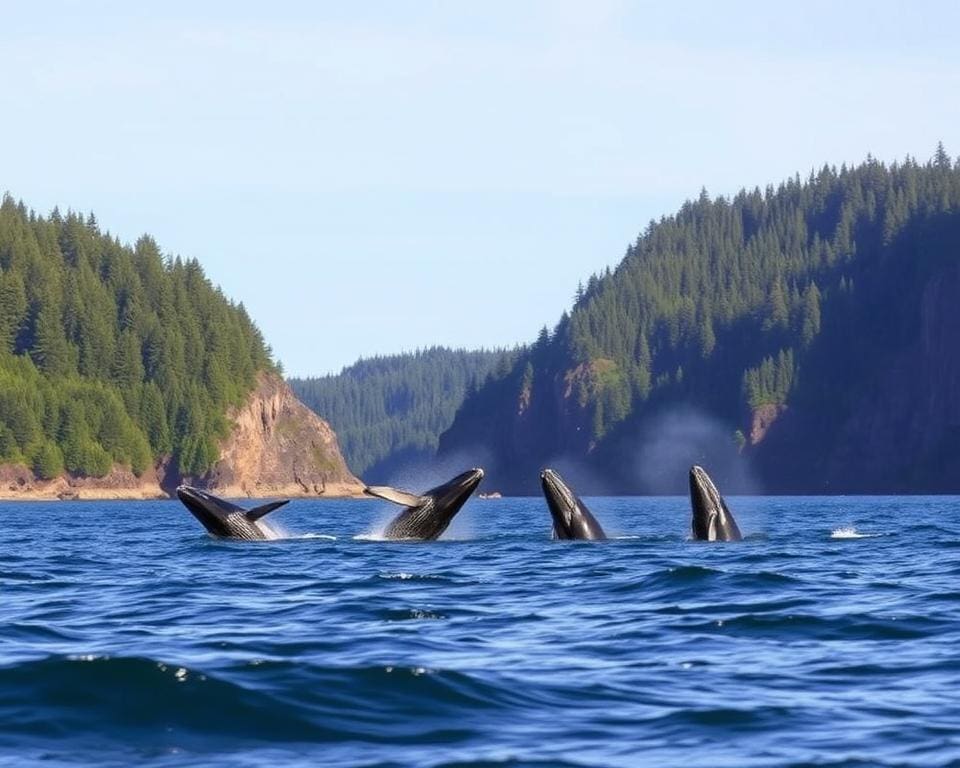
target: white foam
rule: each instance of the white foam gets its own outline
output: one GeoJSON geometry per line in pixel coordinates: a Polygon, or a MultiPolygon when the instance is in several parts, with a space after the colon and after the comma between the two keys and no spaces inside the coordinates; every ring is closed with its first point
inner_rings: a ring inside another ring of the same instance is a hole
{"type": "Polygon", "coordinates": [[[337,537],[332,535],[313,533],[298,534],[290,532],[283,527],[274,522],[268,526],[264,526],[270,533],[269,540],[275,541],[282,540],[307,540],[311,539],[335,541],[337,537]]]}
{"type": "Polygon", "coordinates": [[[881,536],[883,534],[873,533],[861,533],[853,526],[843,526],[833,530],[831,534],[830,538],[835,539],[850,539],[873,538],[881,536]]]}

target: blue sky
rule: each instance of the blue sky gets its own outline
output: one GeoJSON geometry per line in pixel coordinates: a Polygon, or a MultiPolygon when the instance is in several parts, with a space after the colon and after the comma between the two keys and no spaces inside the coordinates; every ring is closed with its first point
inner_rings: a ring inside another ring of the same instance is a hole
{"type": "Polygon", "coordinates": [[[960,152],[960,45],[960,5],[952,3],[713,2],[270,2],[86,2],[3,3],[0,56],[5,71],[0,140],[0,186],[43,213],[55,206],[95,212],[101,225],[128,242],[149,231],[166,252],[197,258],[228,295],[244,302],[290,374],[324,374],[364,356],[438,344],[473,347],[526,342],[567,308],[579,280],[616,262],[650,219],[672,211],[704,186],[715,195],[773,182],[824,163],[858,162],[869,152],[884,160],[930,156],[938,140],[960,152]]]}

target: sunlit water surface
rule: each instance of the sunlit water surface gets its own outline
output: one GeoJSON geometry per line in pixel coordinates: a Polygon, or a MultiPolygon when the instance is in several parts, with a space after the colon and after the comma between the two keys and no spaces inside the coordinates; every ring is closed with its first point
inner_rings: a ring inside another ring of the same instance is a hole
{"type": "Polygon", "coordinates": [[[177,501],[0,504],[5,540],[0,552],[0,765],[464,765],[623,766],[944,765],[960,761],[960,506],[957,497],[728,499],[748,540],[732,545],[687,541],[688,507],[684,498],[608,498],[587,500],[615,541],[584,543],[552,542],[542,499],[473,500],[458,517],[450,541],[390,544],[369,537],[393,510],[373,501],[297,501],[271,516],[291,538],[255,544],[212,541],[177,501]]]}

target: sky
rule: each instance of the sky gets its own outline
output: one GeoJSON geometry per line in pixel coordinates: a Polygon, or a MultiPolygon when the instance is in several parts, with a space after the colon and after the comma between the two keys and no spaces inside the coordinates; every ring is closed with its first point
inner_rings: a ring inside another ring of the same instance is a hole
{"type": "Polygon", "coordinates": [[[431,346],[495,347],[530,341],[569,307],[579,281],[618,262],[649,221],[671,213],[705,187],[714,196],[770,183],[829,164],[930,157],[940,139],[951,153],[960,151],[960,5],[952,2],[610,2],[606,1],[362,2],[0,2],[0,57],[4,70],[0,131],[0,187],[43,214],[55,207],[95,213],[99,224],[127,243],[149,232],[167,254],[199,259],[211,280],[247,307],[289,375],[322,375],[364,357],[431,346]]]}

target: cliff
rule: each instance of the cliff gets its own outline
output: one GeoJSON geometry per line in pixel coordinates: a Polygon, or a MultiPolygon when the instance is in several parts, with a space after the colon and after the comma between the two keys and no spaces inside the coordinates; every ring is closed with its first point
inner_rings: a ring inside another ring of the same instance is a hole
{"type": "Polygon", "coordinates": [[[362,496],[363,484],[351,474],[340,451],[337,438],[331,427],[296,398],[288,385],[275,374],[261,374],[256,388],[242,408],[232,411],[229,415],[236,427],[221,447],[220,457],[211,471],[196,482],[219,495],[264,497],[269,496],[362,496]]]}
{"type": "Polygon", "coordinates": [[[336,436],[330,426],[302,404],[280,377],[274,374],[260,373],[256,386],[242,407],[231,410],[228,415],[235,427],[220,447],[220,456],[211,471],[200,477],[184,477],[165,460],[138,477],[126,467],[116,466],[104,477],[85,477],[66,474],[51,480],[41,480],[27,467],[17,464],[0,465],[0,499],[144,499],[167,498],[180,482],[189,482],[226,497],[353,497],[362,495],[363,484],[350,473],[340,452],[336,436]]]}

